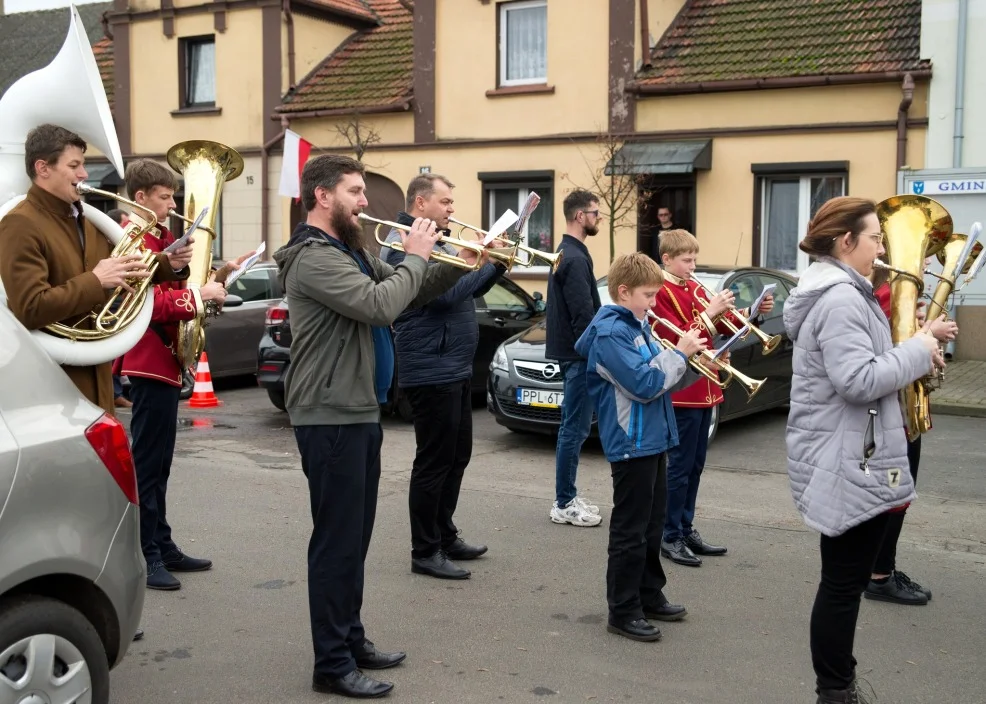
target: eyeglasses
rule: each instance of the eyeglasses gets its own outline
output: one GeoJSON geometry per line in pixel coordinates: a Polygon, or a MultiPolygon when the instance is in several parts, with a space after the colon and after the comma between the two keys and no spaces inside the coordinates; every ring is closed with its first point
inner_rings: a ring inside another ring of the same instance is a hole
{"type": "Polygon", "coordinates": [[[582,211],[584,214],[589,215],[596,217],[598,216],[600,211],[597,208],[596,210],[586,211],[582,211]]]}
{"type": "Polygon", "coordinates": [[[881,232],[881,234],[868,233],[864,233],[864,235],[873,239],[878,245],[882,245],[884,241],[884,236],[881,232]]]}

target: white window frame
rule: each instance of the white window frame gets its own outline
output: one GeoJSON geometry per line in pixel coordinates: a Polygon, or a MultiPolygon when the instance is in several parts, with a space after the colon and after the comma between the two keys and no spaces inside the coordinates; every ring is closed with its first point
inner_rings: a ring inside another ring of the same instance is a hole
{"type": "MultiPolygon", "coordinates": [[[[490,220],[486,227],[492,226],[495,209],[495,193],[499,191],[514,190],[518,195],[516,207],[511,209],[516,213],[520,213],[524,206],[530,193],[537,189],[526,187],[519,187],[515,188],[511,186],[499,187],[494,183],[490,186],[488,194],[488,209],[490,220]]],[[[521,267],[518,263],[519,269],[526,273],[547,275],[550,271],[548,264],[521,267]]],[[[521,234],[523,244],[529,246],[528,234],[530,219],[528,219],[521,234]]],[[[540,258],[536,261],[545,261],[540,258]]],[[[520,253],[519,258],[524,256],[520,253]]]]}
{"type": "MultiPolygon", "coordinates": [[[[799,242],[807,231],[808,224],[811,219],[810,209],[811,203],[811,180],[821,178],[840,178],[842,183],[842,196],[846,195],[847,177],[846,172],[821,172],[801,175],[795,174],[768,174],[757,176],[760,180],[761,202],[760,244],[761,260],[762,265],[766,266],[767,241],[769,229],[768,225],[770,181],[799,179],[799,195],[797,237],[795,242],[799,242]]],[[[779,270],[796,276],[803,272],[810,264],[809,255],[797,248],[796,270],[779,270]]]]}
{"type": "MultiPolygon", "coordinates": [[[[525,79],[507,79],[507,15],[510,11],[540,7],[547,7],[547,0],[524,0],[516,2],[507,2],[500,4],[498,45],[499,49],[499,74],[500,78],[499,85],[505,87],[527,85],[539,85],[547,83],[547,76],[525,79]]],[[[547,54],[547,36],[545,36],[545,50],[547,54]]],[[[546,72],[547,74],[547,55],[545,59],[546,72]]]]}

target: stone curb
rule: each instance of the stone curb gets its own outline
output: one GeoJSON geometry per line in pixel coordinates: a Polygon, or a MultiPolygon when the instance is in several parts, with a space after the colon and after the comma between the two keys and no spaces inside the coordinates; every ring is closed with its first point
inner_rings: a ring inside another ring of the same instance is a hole
{"type": "Polygon", "coordinates": [[[986,418],[986,406],[965,404],[950,402],[932,402],[930,407],[932,414],[961,416],[986,418]]]}

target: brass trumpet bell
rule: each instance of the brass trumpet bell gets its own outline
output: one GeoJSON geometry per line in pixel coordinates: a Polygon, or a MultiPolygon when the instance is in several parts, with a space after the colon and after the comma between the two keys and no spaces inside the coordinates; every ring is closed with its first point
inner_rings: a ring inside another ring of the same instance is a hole
{"type": "MultiPolygon", "coordinates": [[[[491,250],[491,257],[508,263],[508,272],[515,263],[528,267],[535,266],[537,260],[545,262],[550,266],[552,274],[556,272],[562,258],[562,252],[552,253],[541,251],[520,243],[520,236],[515,240],[504,237],[497,237],[490,244],[502,243],[501,248],[509,250],[515,248],[517,252],[522,252],[527,256],[526,260],[521,259],[515,255],[508,259],[494,254],[497,250],[491,250]]],[[[461,237],[463,232],[468,231],[475,232],[479,240],[483,240],[488,236],[489,232],[462,222],[453,218],[449,218],[450,223],[460,226],[459,236],[461,237]]]]}
{"type": "MultiPolygon", "coordinates": [[[[459,249],[464,249],[477,253],[477,263],[471,264],[461,257],[433,250],[429,258],[439,262],[448,264],[455,267],[470,270],[475,270],[481,267],[481,255],[487,250],[481,244],[449,237],[440,236],[438,242],[448,244],[459,249]]],[[[380,228],[384,226],[394,229],[410,232],[411,227],[396,222],[374,218],[363,213],[359,213],[358,219],[375,224],[374,235],[376,242],[382,247],[387,247],[402,252],[406,251],[400,242],[389,243],[379,235],[380,228]]]]}

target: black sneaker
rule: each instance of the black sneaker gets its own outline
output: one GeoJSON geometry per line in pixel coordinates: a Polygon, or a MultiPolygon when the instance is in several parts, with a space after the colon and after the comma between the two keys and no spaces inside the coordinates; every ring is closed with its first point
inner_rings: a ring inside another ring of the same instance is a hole
{"type": "Polygon", "coordinates": [[[911,590],[922,593],[927,597],[928,601],[932,600],[932,592],[926,588],[909,578],[906,574],[898,570],[895,573],[896,578],[904,585],[910,588],[911,590]]]}
{"type": "Polygon", "coordinates": [[[870,580],[864,592],[865,597],[872,600],[877,600],[906,605],[926,605],[928,601],[927,597],[921,592],[913,590],[902,581],[896,572],[881,583],[870,580]]]}
{"type": "Polygon", "coordinates": [[[150,564],[147,570],[146,586],[150,589],[170,591],[180,589],[181,583],[178,579],[174,577],[164,565],[161,561],[150,564]]]}

